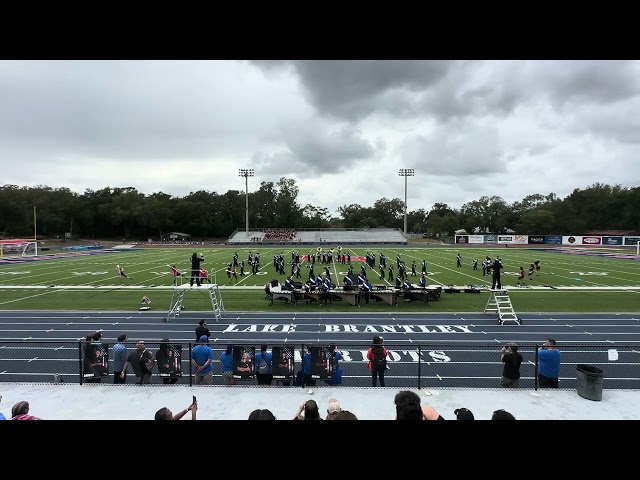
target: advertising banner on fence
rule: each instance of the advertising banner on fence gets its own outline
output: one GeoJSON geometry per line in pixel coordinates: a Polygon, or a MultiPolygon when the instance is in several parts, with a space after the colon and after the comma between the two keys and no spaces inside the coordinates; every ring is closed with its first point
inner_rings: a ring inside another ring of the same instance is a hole
{"type": "Polygon", "coordinates": [[[456,244],[468,244],[469,242],[469,236],[467,235],[457,235],[456,234],[455,239],[456,244]]]}
{"type": "Polygon", "coordinates": [[[515,235],[513,238],[513,242],[511,243],[518,244],[527,244],[528,242],[528,236],[524,235],[515,235]]]}
{"type": "Polygon", "coordinates": [[[585,245],[601,245],[602,243],[602,238],[598,236],[599,237],[593,236],[583,236],[582,239],[582,244],[585,245]]]}
{"type": "Polygon", "coordinates": [[[640,237],[624,237],[624,245],[637,245],[640,241],[640,237]]]}
{"type": "Polygon", "coordinates": [[[484,235],[469,235],[469,243],[474,244],[483,244],[484,242],[484,235]]]}
{"type": "Polygon", "coordinates": [[[545,237],[543,236],[528,236],[528,243],[531,244],[544,244],[545,242],[545,237]]]}
{"type": "Polygon", "coordinates": [[[484,243],[497,243],[498,239],[498,236],[496,235],[484,235],[484,243]]]}
{"type": "Polygon", "coordinates": [[[582,243],[582,237],[580,236],[562,236],[562,244],[565,245],[581,245],[582,243]]]}
{"type": "Polygon", "coordinates": [[[505,243],[513,243],[513,235],[498,235],[498,243],[504,244],[505,243]]]}
{"type": "Polygon", "coordinates": [[[561,245],[563,242],[563,238],[562,236],[548,235],[549,236],[545,236],[545,242],[546,244],[550,244],[561,245]]]}
{"type": "Polygon", "coordinates": [[[602,239],[602,244],[605,245],[623,245],[623,237],[619,236],[603,236],[602,239]]]}

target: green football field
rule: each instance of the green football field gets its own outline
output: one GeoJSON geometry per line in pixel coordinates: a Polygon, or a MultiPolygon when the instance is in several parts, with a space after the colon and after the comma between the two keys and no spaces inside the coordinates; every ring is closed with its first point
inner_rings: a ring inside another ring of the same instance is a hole
{"type": "MultiPolygon", "coordinates": [[[[491,276],[482,276],[482,259],[500,255],[503,263],[502,286],[509,288],[515,312],[640,312],[640,262],[635,255],[635,248],[567,249],[540,249],[489,247],[474,248],[451,246],[433,247],[344,247],[343,253],[350,252],[354,273],[360,273],[366,252],[376,253],[376,269],[366,271],[371,283],[395,286],[396,268],[392,281],[388,280],[388,265],[395,265],[398,253],[411,273],[411,263],[415,260],[419,276],[423,259],[427,261],[428,285],[482,286],[481,293],[443,293],[439,301],[426,304],[419,302],[404,303],[401,297],[397,306],[381,302],[355,307],[344,301],[322,306],[322,311],[392,312],[483,312],[489,295],[483,288],[491,287],[491,276]],[[540,261],[541,271],[530,280],[525,274],[525,287],[516,287],[516,273],[521,265],[526,270],[536,260],[540,261]],[[380,252],[388,257],[385,278],[381,281],[378,262],[380,252]],[[458,252],[462,257],[462,267],[455,266],[458,252]],[[478,271],[472,268],[473,257],[478,258],[478,271]]],[[[202,253],[205,258],[203,265],[209,272],[210,279],[219,286],[225,310],[229,312],[272,311],[289,311],[293,308],[278,300],[270,307],[262,288],[271,279],[285,280],[285,276],[276,274],[273,264],[273,255],[284,253],[286,276],[291,273],[291,247],[274,246],[262,248],[204,247],[186,248],[147,247],[105,251],[80,251],[71,256],[32,260],[16,259],[0,261],[0,310],[88,310],[137,311],[141,297],[147,295],[151,300],[151,309],[160,315],[168,311],[173,290],[172,264],[188,272],[192,252],[202,253]],[[245,275],[232,284],[225,271],[225,263],[232,262],[234,253],[247,264],[248,252],[259,252],[261,260],[260,272],[252,276],[250,267],[245,267],[245,275]],[[117,265],[123,266],[128,277],[121,282],[117,272],[117,265]]],[[[204,290],[193,290],[185,296],[185,309],[191,311],[211,311],[211,304],[204,290]]],[[[341,285],[348,266],[335,262],[329,265],[333,282],[341,285]]],[[[299,303],[295,310],[319,312],[318,305],[299,303]]],[[[301,269],[302,283],[308,278],[309,269],[305,260],[301,269]]],[[[296,249],[303,255],[316,252],[316,248],[303,247],[296,249]]],[[[314,274],[322,273],[324,266],[316,261],[314,274]]],[[[47,254],[73,253],[52,248],[47,254]]],[[[410,277],[410,281],[417,283],[418,277],[410,277]]]]}

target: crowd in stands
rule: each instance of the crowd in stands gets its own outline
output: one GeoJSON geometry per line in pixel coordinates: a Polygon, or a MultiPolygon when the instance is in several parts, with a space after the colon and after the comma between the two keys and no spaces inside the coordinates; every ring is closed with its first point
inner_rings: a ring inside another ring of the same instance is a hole
{"type": "Polygon", "coordinates": [[[264,241],[293,241],[297,235],[297,231],[293,229],[267,229],[262,239],[264,241]]]}
{"type": "MultiPolygon", "coordinates": [[[[446,420],[443,416],[432,407],[428,405],[422,405],[420,396],[416,392],[409,390],[401,390],[395,394],[393,401],[395,406],[395,420],[446,420]]],[[[300,404],[292,420],[358,420],[356,413],[342,408],[338,399],[330,398],[325,413],[321,413],[321,408],[315,400],[309,399],[300,404]]],[[[190,420],[196,420],[198,407],[195,395],[190,405],[175,414],[167,407],[162,407],[155,412],[154,420],[180,420],[191,412],[190,420]]],[[[43,420],[38,417],[29,414],[29,403],[25,401],[20,401],[13,406],[10,420],[43,420]]],[[[276,416],[268,409],[255,409],[249,413],[247,420],[277,420],[276,416]]],[[[468,408],[460,408],[453,411],[456,420],[476,420],[473,414],[468,408]]],[[[514,415],[502,409],[493,411],[490,420],[515,420],[514,415]]],[[[4,415],[0,412],[0,420],[7,420],[4,415]]]]}

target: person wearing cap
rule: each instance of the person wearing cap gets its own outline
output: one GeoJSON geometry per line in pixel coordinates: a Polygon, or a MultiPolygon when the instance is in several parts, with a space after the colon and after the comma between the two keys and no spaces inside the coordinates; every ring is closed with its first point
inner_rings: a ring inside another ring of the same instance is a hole
{"type": "Polygon", "coordinates": [[[561,356],[560,351],[556,349],[556,340],[549,338],[538,350],[538,382],[540,388],[559,388],[559,382],[560,364],[561,356]]]}
{"type": "Polygon", "coordinates": [[[501,386],[508,388],[519,388],[520,371],[520,367],[523,360],[522,354],[518,353],[518,346],[514,343],[509,343],[506,347],[502,347],[501,352],[501,360],[504,365],[501,380],[501,386]]]}
{"type": "Polygon", "coordinates": [[[233,376],[233,352],[234,344],[228,344],[225,351],[222,352],[221,356],[221,360],[222,378],[225,385],[236,385],[236,380],[233,376]]]}
{"type": "Polygon", "coordinates": [[[127,334],[123,334],[117,337],[117,343],[115,343],[112,349],[113,363],[114,379],[113,384],[125,384],[127,371],[126,372],[125,366],[127,363],[127,348],[124,343],[127,339],[127,334]]]}
{"type": "Polygon", "coordinates": [[[334,398],[331,398],[328,404],[326,420],[334,420],[338,414],[342,411],[340,404],[338,400],[334,398]]]}
{"type": "Polygon", "coordinates": [[[454,412],[455,415],[457,420],[475,420],[474,416],[472,412],[466,408],[462,407],[464,408],[455,409],[454,412]]]}
{"type": "Polygon", "coordinates": [[[136,384],[139,385],[151,383],[151,370],[153,367],[154,357],[152,352],[146,349],[144,341],[137,341],[136,349],[129,354],[128,358],[123,370],[128,371],[130,365],[137,379],[136,384]]]}
{"type": "Polygon", "coordinates": [[[199,339],[199,344],[193,348],[191,361],[195,369],[195,384],[198,385],[204,382],[205,384],[210,385],[212,384],[213,374],[213,351],[208,344],[208,338],[206,335],[202,335],[199,339]]]}

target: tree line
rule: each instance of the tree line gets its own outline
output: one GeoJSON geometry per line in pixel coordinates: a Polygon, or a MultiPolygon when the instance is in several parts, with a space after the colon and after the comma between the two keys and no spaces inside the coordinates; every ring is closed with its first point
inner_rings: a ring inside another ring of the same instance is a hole
{"type": "MultiPolygon", "coordinates": [[[[230,190],[222,194],[200,190],[179,198],[162,192],[146,195],[131,187],[107,187],[96,191],[88,189],[81,195],[66,188],[54,189],[48,186],[24,187],[5,185],[0,188],[0,234],[6,237],[33,237],[35,221],[38,236],[54,237],[69,232],[75,237],[99,239],[118,238],[141,241],[174,231],[187,233],[198,239],[213,239],[228,238],[235,230],[244,228],[246,192],[230,190]]],[[[596,183],[584,189],[576,189],[562,200],[553,193],[529,195],[510,205],[499,196],[484,196],[455,209],[443,203],[435,203],[430,209],[420,208],[407,213],[407,232],[427,234],[432,237],[451,235],[457,230],[503,233],[509,229],[522,234],[577,234],[591,230],[640,230],[640,187],[627,188],[596,183]]],[[[400,198],[376,200],[370,207],[355,204],[338,207],[336,217],[326,208],[308,204],[303,206],[298,203],[299,189],[294,180],[282,177],[278,182],[262,182],[258,190],[249,193],[249,221],[251,229],[266,228],[404,228],[404,203],[400,198]]]]}

